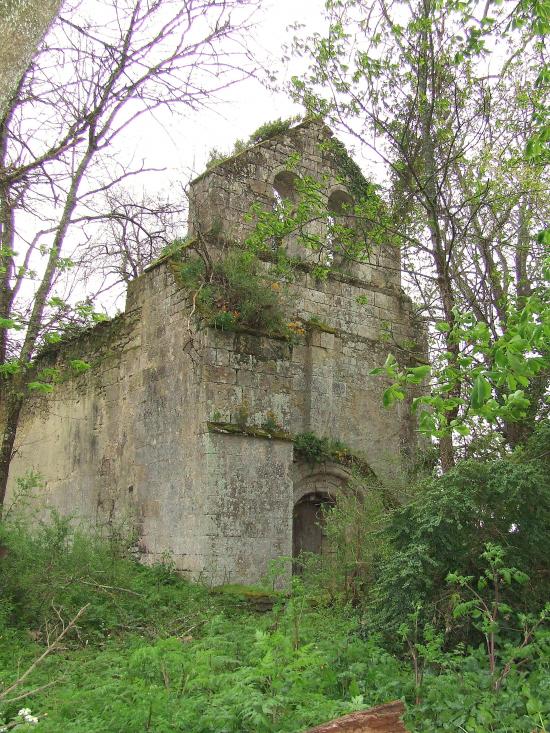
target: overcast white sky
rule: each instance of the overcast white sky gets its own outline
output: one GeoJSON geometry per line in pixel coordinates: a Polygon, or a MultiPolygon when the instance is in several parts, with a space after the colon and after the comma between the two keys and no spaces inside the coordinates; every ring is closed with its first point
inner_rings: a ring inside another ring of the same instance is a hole
{"type": "MultiPolygon", "coordinates": [[[[281,117],[285,118],[302,112],[302,108],[292,103],[284,92],[276,94],[269,91],[257,80],[249,79],[226,91],[224,101],[212,105],[210,109],[188,114],[186,118],[157,115],[157,123],[148,120],[132,130],[132,134],[126,137],[127,149],[133,153],[137,159],[146,158],[146,162],[153,166],[166,168],[165,174],[148,176],[148,185],[162,188],[163,180],[187,180],[203,171],[210,150],[214,147],[222,151],[230,151],[237,138],[245,139],[264,122],[281,117]]],[[[277,70],[282,84],[297,70],[296,66],[290,69],[286,68],[282,61],[284,44],[291,41],[294,31],[287,31],[288,26],[296,22],[304,24],[303,35],[324,28],[323,15],[324,0],[265,0],[258,16],[258,23],[251,42],[265,54],[266,60],[272,58],[268,68],[277,70]]]]}

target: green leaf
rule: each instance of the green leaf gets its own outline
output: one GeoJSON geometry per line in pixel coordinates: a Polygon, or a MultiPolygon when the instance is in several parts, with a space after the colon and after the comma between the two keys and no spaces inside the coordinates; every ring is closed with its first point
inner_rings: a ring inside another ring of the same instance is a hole
{"type": "Polygon", "coordinates": [[[398,385],[394,384],[384,391],[383,396],[383,404],[386,408],[390,406],[397,400],[403,400],[405,397],[405,391],[398,385]]]}
{"type": "Polygon", "coordinates": [[[526,702],[526,709],[529,714],[533,716],[536,715],[540,715],[543,707],[539,699],[530,696],[526,702]]]}
{"type": "Polygon", "coordinates": [[[37,375],[37,382],[43,382],[47,380],[54,380],[58,381],[60,376],[58,368],[53,367],[44,367],[37,375]]]}
{"type": "Polygon", "coordinates": [[[420,411],[419,422],[419,428],[421,432],[427,435],[432,435],[436,431],[437,427],[436,422],[432,414],[426,410],[420,411]]]}
{"type": "Polygon", "coordinates": [[[474,409],[478,409],[482,407],[491,396],[492,393],[491,386],[487,379],[481,375],[478,375],[474,381],[471,396],[471,404],[474,409]]]}
{"type": "Polygon", "coordinates": [[[529,369],[526,359],[521,355],[512,352],[508,352],[507,357],[508,362],[510,367],[515,373],[520,374],[525,374],[526,369],[529,369]]]}
{"type": "Polygon", "coordinates": [[[392,387],[390,387],[384,391],[382,400],[383,402],[383,406],[385,407],[389,407],[393,404],[395,400],[392,387]]]}
{"type": "Polygon", "coordinates": [[[6,376],[15,374],[19,372],[21,367],[19,361],[13,360],[0,365],[0,375],[4,375],[6,376]]]}
{"type": "Polygon", "coordinates": [[[422,380],[430,374],[431,370],[430,364],[417,367],[409,369],[409,374],[413,375],[420,380],[422,380]]]}
{"type": "Polygon", "coordinates": [[[0,317],[0,329],[10,329],[21,330],[22,326],[13,319],[0,317]]]}
{"type": "Polygon", "coordinates": [[[470,428],[466,425],[462,423],[460,423],[454,426],[453,427],[453,431],[454,430],[460,435],[464,437],[469,435],[470,433],[470,428]]]}
{"type": "Polygon", "coordinates": [[[53,296],[48,302],[48,305],[53,308],[64,308],[66,305],[65,301],[57,296],[53,296]]]}

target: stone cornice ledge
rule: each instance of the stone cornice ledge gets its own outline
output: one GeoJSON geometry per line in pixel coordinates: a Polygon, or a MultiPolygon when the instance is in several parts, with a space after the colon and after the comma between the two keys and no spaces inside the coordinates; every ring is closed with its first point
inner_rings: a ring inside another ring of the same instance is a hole
{"type": "Polygon", "coordinates": [[[240,426],[234,423],[207,421],[208,432],[232,435],[239,435],[255,437],[264,439],[281,440],[288,442],[293,442],[293,436],[283,430],[271,430],[257,426],[240,426]]]}

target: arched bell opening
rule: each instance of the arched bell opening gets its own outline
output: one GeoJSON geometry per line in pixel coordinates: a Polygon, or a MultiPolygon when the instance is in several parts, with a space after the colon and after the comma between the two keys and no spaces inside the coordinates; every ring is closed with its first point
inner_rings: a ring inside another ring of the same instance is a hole
{"type": "Polygon", "coordinates": [[[351,220],[353,216],[353,206],[354,204],[353,199],[347,191],[340,189],[336,189],[330,193],[327,204],[328,211],[333,215],[337,217],[344,217],[347,219],[351,220]]]}
{"type": "MultiPolygon", "coordinates": [[[[293,213],[299,201],[298,187],[299,177],[296,173],[286,170],[282,170],[275,174],[272,183],[272,210],[282,222],[288,215],[293,213]]],[[[282,240],[274,237],[270,247],[275,250],[284,243],[282,240]]],[[[295,247],[294,242],[296,236],[292,236],[285,238],[285,246],[295,247]]]]}
{"type": "Polygon", "coordinates": [[[284,200],[294,203],[298,203],[298,185],[299,177],[295,172],[284,170],[276,174],[273,180],[273,191],[275,202],[280,204],[284,200]]]}
{"type": "Polygon", "coordinates": [[[349,237],[348,230],[355,230],[354,206],[354,202],[351,196],[347,191],[340,189],[336,189],[331,192],[327,200],[328,220],[328,246],[337,262],[340,262],[346,255],[349,248],[346,241],[349,237]]]}

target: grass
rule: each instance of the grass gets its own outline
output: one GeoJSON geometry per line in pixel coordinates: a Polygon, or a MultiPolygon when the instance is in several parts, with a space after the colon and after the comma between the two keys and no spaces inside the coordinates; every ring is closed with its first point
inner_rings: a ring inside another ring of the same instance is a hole
{"type": "MultiPolygon", "coordinates": [[[[118,603],[126,606],[125,621],[104,629],[103,636],[82,629],[47,658],[33,673],[23,689],[36,689],[54,680],[56,684],[25,700],[3,706],[4,719],[11,720],[24,703],[40,716],[40,732],[83,732],[186,731],[294,731],[356,708],[346,691],[347,681],[337,675],[345,669],[348,651],[346,637],[354,622],[343,617],[338,637],[342,643],[335,657],[336,647],[327,641],[322,625],[309,612],[303,615],[298,642],[290,631],[288,611],[280,607],[269,613],[253,613],[239,603],[245,591],[218,593],[178,580],[163,589],[151,574],[150,617],[141,619],[128,608],[129,600],[117,598],[118,603]]],[[[0,678],[5,685],[11,681],[43,651],[44,644],[32,640],[27,629],[5,628],[1,635],[0,678]]],[[[141,570],[136,588],[144,589],[143,580],[150,572],[141,570]]]]}
{"type": "Polygon", "coordinates": [[[16,731],[35,730],[39,733],[169,733],[296,733],[348,712],[401,698],[408,704],[406,723],[411,733],[454,731],[508,733],[544,731],[550,712],[549,654],[541,656],[521,670],[510,674],[499,694],[493,692],[482,649],[459,654],[439,651],[426,663],[423,684],[417,691],[409,659],[387,653],[378,638],[367,634],[364,614],[348,605],[323,602],[323,594],[295,579],[289,593],[273,595],[262,588],[231,587],[211,589],[184,581],[168,565],[146,568],[125,557],[120,543],[109,543],[74,532],[65,520],[29,532],[23,525],[5,529],[0,539],[9,552],[0,563],[0,696],[45,649],[69,619],[85,604],[89,604],[77,625],[6,700],[0,701],[0,720],[16,731]],[[36,726],[19,723],[18,712],[24,706],[40,719],[36,726]],[[272,610],[255,611],[253,601],[267,596],[275,602],[272,610]],[[27,698],[13,699],[34,690],[27,698]]]}

